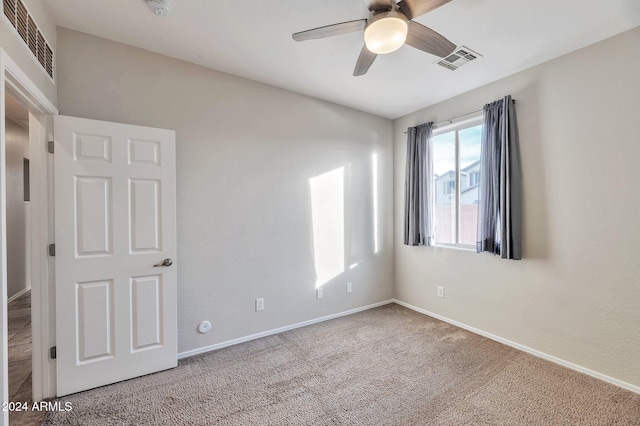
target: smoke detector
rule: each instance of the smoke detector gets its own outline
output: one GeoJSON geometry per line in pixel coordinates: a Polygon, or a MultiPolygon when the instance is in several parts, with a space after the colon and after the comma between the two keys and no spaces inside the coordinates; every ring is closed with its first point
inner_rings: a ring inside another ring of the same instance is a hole
{"type": "Polygon", "coordinates": [[[168,0],[147,0],[147,4],[149,9],[157,16],[164,16],[168,15],[171,9],[171,6],[168,0]]]}

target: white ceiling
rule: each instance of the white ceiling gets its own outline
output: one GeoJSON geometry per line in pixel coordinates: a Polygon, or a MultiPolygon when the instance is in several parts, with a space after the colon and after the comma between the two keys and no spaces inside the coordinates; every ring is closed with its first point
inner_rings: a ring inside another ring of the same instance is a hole
{"type": "Polygon", "coordinates": [[[438,58],[405,45],[398,51],[378,57],[365,77],[353,77],[352,72],[363,43],[362,32],[297,43],[290,38],[292,33],[330,24],[368,17],[368,10],[361,0],[171,0],[172,12],[168,17],[156,17],[148,10],[145,0],[48,0],[47,4],[58,25],[74,29],[215,69],[393,119],[622,32],[640,25],[640,0],[455,0],[415,20],[442,34],[457,45],[464,45],[485,56],[453,72],[433,64],[438,58]]]}

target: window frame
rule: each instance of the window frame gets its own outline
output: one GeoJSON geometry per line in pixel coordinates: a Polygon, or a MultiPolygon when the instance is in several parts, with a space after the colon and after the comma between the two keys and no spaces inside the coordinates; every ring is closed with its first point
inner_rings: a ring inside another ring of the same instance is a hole
{"type": "MultiPolygon", "coordinates": [[[[461,194],[460,190],[461,186],[460,159],[460,147],[459,132],[463,130],[483,124],[483,111],[479,111],[475,113],[466,115],[464,118],[456,120],[448,120],[445,124],[433,126],[432,137],[434,137],[451,132],[455,132],[455,174],[454,178],[455,186],[455,190],[451,195],[455,195],[455,215],[456,219],[455,234],[455,239],[456,243],[446,243],[440,242],[435,238],[434,246],[439,247],[470,251],[476,251],[476,245],[463,244],[459,243],[460,239],[461,223],[461,213],[460,200],[461,194]]],[[[431,207],[435,210],[435,196],[431,207]]],[[[434,222],[434,226],[437,226],[437,222],[434,222]]]]}

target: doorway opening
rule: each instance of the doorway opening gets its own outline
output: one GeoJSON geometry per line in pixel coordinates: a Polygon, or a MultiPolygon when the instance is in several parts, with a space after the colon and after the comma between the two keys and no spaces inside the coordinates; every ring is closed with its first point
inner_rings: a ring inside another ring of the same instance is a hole
{"type": "MultiPolygon", "coordinates": [[[[8,364],[8,377],[9,401],[32,404],[33,399],[32,375],[33,369],[32,320],[31,287],[32,283],[31,270],[31,225],[29,112],[22,104],[6,92],[5,99],[5,150],[6,208],[7,272],[8,364]]],[[[10,421],[19,424],[40,424],[41,419],[33,413],[15,411],[10,413],[10,421]]]]}
{"type": "MultiPolygon", "coordinates": [[[[55,319],[51,316],[53,300],[51,296],[53,261],[47,255],[47,246],[53,237],[52,219],[49,213],[49,202],[53,196],[53,189],[49,187],[50,175],[45,141],[50,140],[52,115],[58,113],[56,108],[29,77],[4,50],[0,48],[0,215],[2,219],[0,231],[0,341],[3,345],[0,355],[0,394],[4,402],[10,401],[9,392],[8,303],[8,267],[10,253],[14,252],[13,246],[9,244],[6,222],[7,210],[6,197],[15,189],[7,183],[6,142],[6,115],[12,116],[11,109],[17,104],[21,117],[13,117],[12,122],[28,126],[28,155],[20,155],[22,191],[19,195],[24,207],[25,194],[29,200],[25,215],[24,260],[31,262],[28,268],[25,264],[24,281],[32,285],[30,292],[32,310],[30,315],[32,371],[31,397],[36,401],[55,396],[55,360],[49,359],[49,348],[55,345],[55,319]],[[28,194],[24,192],[25,166],[29,169],[28,194]],[[26,110],[28,119],[23,115],[26,110]]],[[[0,424],[9,424],[9,410],[3,410],[0,414],[0,424]]],[[[26,302],[22,301],[22,309],[26,308],[26,302]]],[[[21,248],[14,251],[21,252],[21,248]]]]}

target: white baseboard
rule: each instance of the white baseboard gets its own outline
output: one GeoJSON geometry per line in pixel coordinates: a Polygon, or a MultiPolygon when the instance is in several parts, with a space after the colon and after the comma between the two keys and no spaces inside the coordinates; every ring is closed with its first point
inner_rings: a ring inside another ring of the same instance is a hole
{"type": "Polygon", "coordinates": [[[310,325],[345,316],[360,312],[381,306],[393,303],[395,300],[387,300],[381,302],[330,315],[278,328],[238,338],[215,344],[183,352],[178,354],[178,359],[184,358],[208,352],[253,340],[310,325]]]}
{"type": "Polygon", "coordinates": [[[546,353],[539,351],[509,340],[470,326],[450,319],[404,302],[394,299],[393,302],[410,309],[453,325],[498,342],[538,357],[568,368],[588,375],[633,392],[640,394],[640,387],[611,377],[546,353]]]}
{"type": "Polygon", "coordinates": [[[31,287],[30,286],[24,289],[7,299],[7,303],[9,303],[13,301],[30,291],[31,287]]]}

